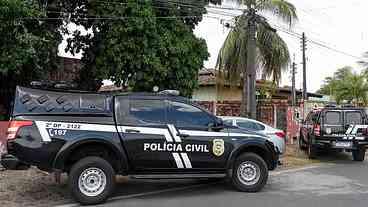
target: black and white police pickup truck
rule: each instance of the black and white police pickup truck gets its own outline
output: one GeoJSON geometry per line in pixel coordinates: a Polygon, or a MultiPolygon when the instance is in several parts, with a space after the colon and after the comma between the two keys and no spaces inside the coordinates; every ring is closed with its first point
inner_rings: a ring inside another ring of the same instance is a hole
{"type": "Polygon", "coordinates": [[[67,172],[70,190],[74,198],[82,204],[97,204],[105,201],[114,190],[115,174],[129,175],[135,178],[165,179],[170,178],[224,178],[228,175],[236,189],[246,192],[256,192],[262,189],[268,178],[268,171],[277,168],[278,155],[272,143],[257,134],[247,133],[240,133],[228,126],[223,125],[222,121],[184,98],[165,93],[151,94],[134,93],[119,95],[112,95],[78,92],[56,91],[48,91],[21,87],[17,87],[11,120],[7,136],[7,147],[8,153],[2,157],[2,165],[8,169],[24,169],[29,166],[36,166],[41,170],[58,173],[67,172]]]}

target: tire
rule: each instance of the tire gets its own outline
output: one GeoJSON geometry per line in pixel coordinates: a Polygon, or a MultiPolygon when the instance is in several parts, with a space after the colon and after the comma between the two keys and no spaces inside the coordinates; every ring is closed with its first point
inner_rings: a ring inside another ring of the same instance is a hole
{"type": "Polygon", "coordinates": [[[232,175],[232,183],[235,188],[240,191],[245,192],[257,192],[261,190],[267,182],[268,178],[268,168],[266,163],[263,158],[258,155],[254,153],[244,153],[239,156],[235,161],[232,175]],[[245,172],[242,172],[241,167],[243,170],[249,170],[248,174],[249,173],[257,173],[254,175],[245,175],[245,172]],[[246,176],[251,176],[250,178],[246,178],[246,176]],[[253,180],[250,179],[254,176],[253,180]]]}
{"type": "Polygon", "coordinates": [[[353,150],[352,153],[354,162],[355,161],[364,161],[365,157],[365,155],[366,149],[364,148],[358,148],[357,150],[353,150]]]}
{"type": "Polygon", "coordinates": [[[75,200],[79,202],[84,205],[98,204],[106,201],[110,195],[113,191],[115,186],[115,173],[110,163],[103,159],[99,157],[90,156],[92,157],[87,157],[80,160],[73,165],[70,171],[68,182],[70,191],[75,200]],[[95,186],[90,186],[94,184],[95,186]],[[90,189],[86,188],[90,187],[90,189]]]}
{"type": "Polygon", "coordinates": [[[300,135],[298,139],[298,141],[299,149],[303,151],[307,149],[306,143],[304,141],[302,135],[300,135]]]}
{"type": "Polygon", "coordinates": [[[317,151],[316,146],[315,148],[311,142],[309,142],[307,148],[307,154],[309,159],[315,159],[317,156],[317,151]]]}

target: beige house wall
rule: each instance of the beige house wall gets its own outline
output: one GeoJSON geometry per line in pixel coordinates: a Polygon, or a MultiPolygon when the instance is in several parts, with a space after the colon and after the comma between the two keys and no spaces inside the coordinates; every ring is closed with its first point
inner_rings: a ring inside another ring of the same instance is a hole
{"type": "Polygon", "coordinates": [[[215,86],[199,86],[199,88],[194,91],[192,97],[193,100],[196,101],[216,101],[216,95],[217,97],[216,88],[215,86]]]}
{"type": "Polygon", "coordinates": [[[218,98],[217,96],[218,101],[241,101],[242,93],[242,92],[241,88],[237,87],[229,88],[231,87],[221,87],[223,88],[219,88],[218,93],[218,98]]]}
{"type": "Polygon", "coordinates": [[[232,88],[228,87],[224,87],[208,86],[201,86],[196,90],[194,92],[192,98],[195,101],[239,101],[241,100],[242,92],[241,88],[236,87],[232,88]]]}

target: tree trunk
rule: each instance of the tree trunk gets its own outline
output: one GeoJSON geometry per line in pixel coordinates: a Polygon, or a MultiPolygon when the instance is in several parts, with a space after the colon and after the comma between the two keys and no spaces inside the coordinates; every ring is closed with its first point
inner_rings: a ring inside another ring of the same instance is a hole
{"type": "Polygon", "coordinates": [[[246,68],[244,68],[243,71],[243,76],[242,93],[242,98],[240,108],[240,115],[243,117],[248,117],[247,110],[247,92],[248,92],[247,88],[248,88],[246,72],[246,68]]]}
{"type": "MultiPolygon", "coordinates": [[[[256,22],[255,18],[256,18],[254,9],[250,9],[248,14],[249,16],[248,26],[249,30],[248,38],[247,43],[247,67],[246,71],[247,73],[246,77],[247,85],[246,91],[247,95],[247,113],[249,118],[256,119],[256,108],[257,110],[256,101],[256,72],[255,68],[256,48],[256,22]]],[[[243,91],[244,93],[244,88],[243,91]]]]}

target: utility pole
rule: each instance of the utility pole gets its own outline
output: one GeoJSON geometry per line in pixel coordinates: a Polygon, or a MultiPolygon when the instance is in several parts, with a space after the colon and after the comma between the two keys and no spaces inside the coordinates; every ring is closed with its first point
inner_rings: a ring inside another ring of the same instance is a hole
{"type": "Polygon", "coordinates": [[[303,63],[302,61],[303,67],[303,101],[308,100],[307,90],[306,77],[306,39],[305,34],[303,31],[302,38],[302,59],[303,63]]]}
{"type": "Polygon", "coordinates": [[[296,85],[295,82],[296,68],[295,57],[295,53],[294,55],[294,59],[292,65],[292,105],[293,107],[296,106],[296,87],[295,89],[296,85]]]}
{"type": "Polygon", "coordinates": [[[246,70],[247,98],[247,114],[249,118],[256,119],[257,102],[256,101],[256,71],[255,67],[256,51],[256,10],[252,8],[251,7],[248,11],[248,25],[249,33],[247,41],[247,66],[246,70]]]}

